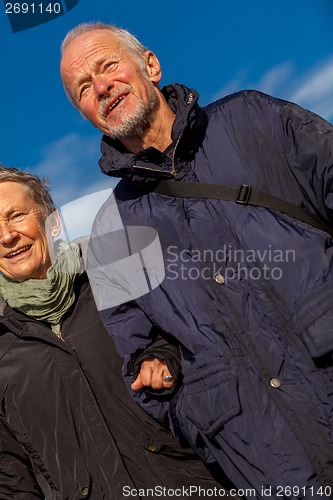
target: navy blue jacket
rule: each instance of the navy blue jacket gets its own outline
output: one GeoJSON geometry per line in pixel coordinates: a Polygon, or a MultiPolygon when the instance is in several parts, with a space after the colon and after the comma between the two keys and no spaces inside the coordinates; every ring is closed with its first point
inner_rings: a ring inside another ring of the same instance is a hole
{"type": "MultiPolygon", "coordinates": [[[[243,91],[220,100],[204,108],[198,106],[196,92],[174,83],[162,90],[176,116],[172,134],[173,148],[163,153],[151,148],[132,155],[108,137],[103,138],[100,166],[107,175],[123,178],[116,187],[113,198],[102,207],[94,227],[94,236],[116,230],[109,214],[115,198],[123,226],[149,226],[157,231],[164,257],[165,277],[160,285],[137,299],[102,311],[102,318],[124,360],[128,384],[132,379],[132,356],[142,351],[152,340],[157,328],[178,342],[182,352],[183,385],[171,402],[163,403],[142,392],[135,396],[145,409],[161,420],[166,414],[176,435],[185,437],[199,455],[209,462],[217,461],[233,482],[241,488],[255,488],[257,498],[264,498],[263,488],[271,488],[271,498],[286,498],[290,487],[296,488],[291,492],[296,498],[328,498],[333,495],[333,349],[332,238],[323,231],[275,211],[223,201],[171,197],[143,191],[137,184],[149,189],[158,179],[169,178],[177,182],[195,181],[231,185],[246,184],[300,206],[331,223],[333,218],[333,126],[320,117],[294,104],[254,91],[243,91]]],[[[105,239],[100,243],[94,238],[90,263],[96,266],[118,251],[105,239]]],[[[116,276],[108,286],[123,287],[116,276]]]]}

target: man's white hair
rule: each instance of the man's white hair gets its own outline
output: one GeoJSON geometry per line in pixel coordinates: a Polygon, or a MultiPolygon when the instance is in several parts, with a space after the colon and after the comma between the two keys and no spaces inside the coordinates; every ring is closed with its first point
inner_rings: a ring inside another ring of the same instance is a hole
{"type": "Polygon", "coordinates": [[[138,57],[141,58],[147,50],[136,37],[126,30],[113,25],[100,22],[91,22],[89,23],[82,23],[77,26],[68,32],[61,45],[61,54],[63,55],[68,45],[77,37],[82,34],[90,31],[99,30],[107,30],[111,32],[118,37],[129,52],[138,57]]]}

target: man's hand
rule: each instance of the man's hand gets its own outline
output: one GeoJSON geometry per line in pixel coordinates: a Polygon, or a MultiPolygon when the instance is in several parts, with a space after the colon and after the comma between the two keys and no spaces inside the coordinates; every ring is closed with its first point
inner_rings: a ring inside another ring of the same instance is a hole
{"type": "Polygon", "coordinates": [[[138,376],[131,386],[132,390],[139,390],[145,387],[150,387],[156,390],[161,389],[170,389],[174,382],[166,363],[158,358],[152,359],[147,359],[142,362],[140,372],[138,376]]]}

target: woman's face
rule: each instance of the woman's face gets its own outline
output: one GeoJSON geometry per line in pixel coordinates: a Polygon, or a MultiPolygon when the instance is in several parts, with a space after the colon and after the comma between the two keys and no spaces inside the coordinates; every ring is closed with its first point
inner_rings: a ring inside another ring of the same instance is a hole
{"type": "Polygon", "coordinates": [[[22,282],[29,279],[42,279],[46,277],[46,272],[51,264],[47,239],[44,228],[45,214],[43,208],[38,205],[32,198],[29,188],[17,182],[5,181],[0,183],[0,271],[11,280],[17,282],[22,282]]]}

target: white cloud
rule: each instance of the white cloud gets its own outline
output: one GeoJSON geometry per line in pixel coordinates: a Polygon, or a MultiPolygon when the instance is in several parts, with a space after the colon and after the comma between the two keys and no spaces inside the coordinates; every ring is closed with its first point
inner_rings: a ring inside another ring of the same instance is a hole
{"type": "Polygon", "coordinates": [[[116,181],[102,174],[99,169],[98,162],[100,155],[99,145],[100,145],[101,134],[99,133],[88,136],[82,136],[76,133],[71,133],[55,141],[44,148],[41,162],[34,166],[31,170],[36,174],[50,180],[52,197],[58,207],[87,194],[107,188],[115,185],[116,181]]]}
{"type": "Polygon", "coordinates": [[[243,69],[236,74],[234,78],[223,87],[221,88],[213,95],[212,100],[213,101],[217,100],[227,95],[238,91],[243,89],[243,82],[246,81],[247,76],[248,72],[244,69],[243,69]]]}
{"type": "Polygon", "coordinates": [[[304,76],[303,80],[290,96],[290,100],[301,104],[305,107],[314,111],[328,120],[332,120],[333,116],[333,58],[313,69],[304,76]]]}
{"type": "Polygon", "coordinates": [[[272,95],[276,95],[279,90],[286,87],[292,78],[292,74],[294,70],[294,68],[291,62],[285,62],[270,69],[263,75],[258,83],[258,88],[264,92],[272,95]]]}
{"type": "Polygon", "coordinates": [[[68,241],[85,236],[90,234],[93,222],[99,208],[112,191],[118,180],[101,174],[98,162],[101,153],[99,149],[101,134],[94,134],[90,136],[82,136],[76,133],[72,133],[58,139],[43,149],[41,162],[31,168],[32,172],[49,180],[50,184],[52,197],[61,215],[62,225],[62,231],[59,237],[68,241]]]}
{"type": "Polygon", "coordinates": [[[333,57],[328,59],[319,63],[309,70],[303,73],[297,73],[297,69],[289,60],[283,63],[268,69],[259,79],[252,81],[248,78],[249,72],[245,68],[241,71],[229,82],[213,96],[213,100],[231,93],[244,89],[256,89],[269,94],[298,103],[298,104],[317,113],[328,120],[333,121],[333,57]]]}

